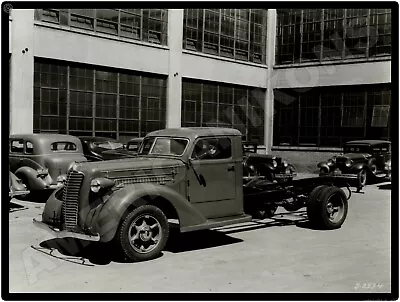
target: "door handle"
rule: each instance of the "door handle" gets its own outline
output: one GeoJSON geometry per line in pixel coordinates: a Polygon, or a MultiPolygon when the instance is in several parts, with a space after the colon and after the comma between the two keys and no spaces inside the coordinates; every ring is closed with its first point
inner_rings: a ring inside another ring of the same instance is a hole
{"type": "Polygon", "coordinates": [[[235,166],[232,166],[226,170],[229,172],[234,171],[235,170],[235,166]]]}

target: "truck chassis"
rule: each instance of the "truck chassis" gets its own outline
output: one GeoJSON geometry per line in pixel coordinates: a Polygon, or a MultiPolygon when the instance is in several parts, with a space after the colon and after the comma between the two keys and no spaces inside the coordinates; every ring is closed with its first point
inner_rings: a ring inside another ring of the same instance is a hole
{"type": "Polygon", "coordinates": [[[281,206],[286,210],[291,212],[295,211],[306,206],[308,218],[311,224],[319,228],[326,229],[335,229],[340,228],[346,218],[348,209],[348,200],[351,196],[351,187],[356,187],[358,192],[357,178],[346,175],[344,176],[324,176],[301,179],[283,183],[277,183],[271,182],[263,177],[254,177],[251,179],[245,179],[246,183],[243,185],[244,203],[245,212],[251,215],[255,218],[261,219],[273,216],[278,207],[281,206]],[[348,194],[341,189],[346,187],[348,194]]]}

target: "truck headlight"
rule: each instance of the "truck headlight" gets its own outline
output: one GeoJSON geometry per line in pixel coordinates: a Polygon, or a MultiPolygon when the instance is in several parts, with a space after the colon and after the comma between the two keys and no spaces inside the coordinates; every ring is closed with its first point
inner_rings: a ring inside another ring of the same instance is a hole
{"type": "Polygon", "coordinates": [[[276,168],[277,166],[277,161],[274,159],[272,162],[273,168],[276,168]]]}
{"type": "Polygon", "coordinates": [[[93,179],[91,182],[90,188],[92,192],[97,193],[99,192],[100,188],[101,188],[100,183],[98,179],[93,179]]]}
{"type": "Polygon", "coordinates": [[[96,178],[91,181],[90,188],[92,192],[97,193],[102,189],[108,189],[112,188],[115,184],[116,183],[112,180],[105,178],[96,178]]]}
{"type": "Polygon", "coordinates": [[[352,165],[353,161],[351,159],[347,159],[345,163],[346,167],[350,167],[352,165]]]}
{"type": "Polygon", "coordinates": [[[286,167],[288,166],[288,162],[285,160],[283,160],[283,166],[286,167]]]}

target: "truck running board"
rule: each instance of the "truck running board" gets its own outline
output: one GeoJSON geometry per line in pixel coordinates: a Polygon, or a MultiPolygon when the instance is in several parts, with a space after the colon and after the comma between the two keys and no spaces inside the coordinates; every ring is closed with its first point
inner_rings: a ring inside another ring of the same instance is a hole
{"type": "Polygon", "coordinates": [[[252,220],[252,215],[243,214],[242,215],[238,215],[225,217],[208,219],[205,223],[197,225],[185,227],[182,227],[180,230],[182,233],[185,232],[201,230],[209,229],[223,226],[241,223],[248,222],[252,220]]]}

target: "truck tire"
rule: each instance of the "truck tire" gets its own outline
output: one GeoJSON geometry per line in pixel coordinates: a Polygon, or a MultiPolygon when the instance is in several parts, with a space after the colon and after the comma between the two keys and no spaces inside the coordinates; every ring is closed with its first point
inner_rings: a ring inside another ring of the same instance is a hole
{"type": "Polygon", "coordinates": [[[329,230],[334,229],[340,228],[344,222],[346,218],[348,210],[348,205],[347,198],[344,192],[339,188],[334,186],[330,187],[326,187],[319,189],[312,197],[311,195],[307,205],[307,210],[309,221],[314,225],[320,228],[329,230]]]}
{"type": "Polygon", "coordinates": [[[116,240],[124,255],[133,261],[144,261],[153,259],[160,255],[167,242],[169,234],[169,227],[167,218],[163,212],[157,207],[150,205],[144,205],[135,209],[124,218],[117,231],[116,240]]]}
{"type": "Polygon", "coordinates": [[[321,185],[314,188],[309,195],[309,199],[308,199],[306,208],[307,210],[307,215],[310,222],[314,221],[318,218],[315,218],[319,215],[317,209],[314,207],[309,205],[315,203],[315,200],[319,198],[321,194],[324,189],[329,188],[329,186],[325,185],[321,185]]]}

